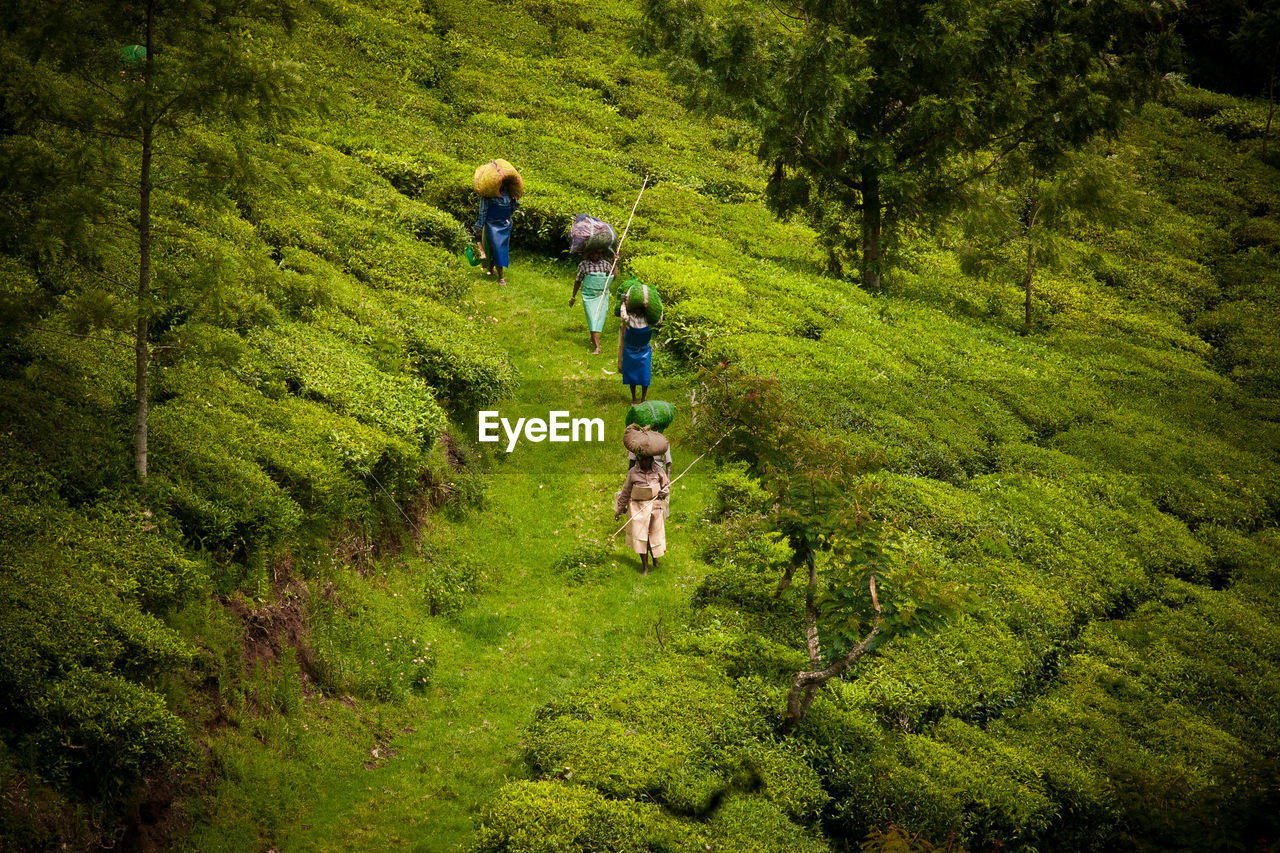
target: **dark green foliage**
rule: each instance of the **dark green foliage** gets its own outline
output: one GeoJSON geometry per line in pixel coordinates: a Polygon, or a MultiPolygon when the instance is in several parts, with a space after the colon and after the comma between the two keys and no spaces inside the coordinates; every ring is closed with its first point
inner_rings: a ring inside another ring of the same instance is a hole
{"type": "MultiPolygon", "coordinates": [[[[628,240],[628,272],[660,288],[669,317],[656,358],[683,371],[729,363],[722,386],[698,382],[697,425],[710,445],[730,417],[751,416],[715,453],[754,463],[777,437],[770,406],[790,414],[801,460],[875,458],[835,491],[857,499],[892,544],[885,602],[925,602],[911,591],[968,587],[964,611],[924,636],[900,636],[827,685],[789,739],[777,741],[786,684],[807,663],[801,586],[774,595],[796,549],[776,530],[772,492],[742,466],[721,471],[714,519],[695,522],[710,566],[693,595],[694,611],[623,668],[547,706],[526,741],[539,780],[514,783],[492,798],[480,836],[482,849],[799,850],[855,846],[869,833],[937,848],[1226,849],[1276,838],[1277,643],[1276,178],[1262,154],[1260,105],[1183,87],[1131,118],[1120,137],[1099,150],[1131,195],[1116,228],[1082,215],[1058,223],[1053,263],[1036,278],[1035,337],[1020,338],[1011,282],[966,274],[952,228],[922,229],[900,217],[889,296],[872,297],[823,278],[822,237],[849,238],[842,216],[815,217],[820,233],[778,221],[756,199],[767,190],[752,122],[687,114],[653,68],[624,43],[640,12],[632,5],[325,2],[298,4],[292,42],[275,27],[248,27],[284,63],[300,61],[325,115],[298,117],[291,128],[208,124],[172,143],[160,186],[152,473],[146,490],[130,489],[130,302],[97,272],[120,278],[132,261],[130,237],[83,212],[129,209],[130,190],[95,197],[84,178],[137,154],[108,142],[70,158],[67,132],[23,125],[7,93],[0,114],[0,374],[2,507],[0,784],[88,814],[119,813],[102,795],[181,768],[185,742],[213,714],[244,750],[214,749],[216,777],[293,784],[281,754],[311,759],[297,717],[342,706],[300,692],[298,670],[375,718],[384,699],[412,707],[433,669],[420,622],[386,605],[393,594],[449,619],[437,628],[498,648],[519,625],[497,608],[466,612],[490,572],[460,542],[432,548],[401,576],[377,573],[409,529],[447,528],[420,513],[441,498],[472,506],[484,487],[483,465],[440,431],[511,392],[516,373],[496,339],[454,306],[469,284],[456,251],[476,208],[470,172],[488,156],[510,156],[529,182],[514,234],[515,282],[526,253],[563,251],[563,226],[581,209],[623,223],[644,174],[654,176],[628,240]],[[244,673],[244,624],[220,600],[263,614],[280,605],[289,556],[315,587],[299,655],[244,673]],[[332,549],[367,574],[333,567],[332,549]]],[[[271,845],[298,816],[270,797],[234,800],[246,847],[271,845]]],[[[909,136],[950,147],[947,120],[987,107],[981,99],[916,102],[909,136]]],[[[866,589],[852,570],[826,617],[868,619],[866,589]]],[[[1079,102],[1067,135],[1111,125],[1120,100],[1079,102]]],[[[597,548],[583,548],[554,568],[611,584],[597,548]]],[[[906,33],[913,9],[941,21],[953,10],[868,5],[906,33]]],[[[14,832],[4,839],[42,850],[73,836],[14,832]]],[[[749,35],[771,27],[759,8],[728,11],[749,35]]],[[[881,560],[874,543],[856,542],[851,565],[881,560]]],[[[1094,2],[1072,8],[1081,15],[1145,7],[1094,2]]],[[[861,87],[864,79],[814,74],[814,85],[861,87]]],[[[1016,80],[1025,67],[999,60],[987,72],[1016,80]]],[[[922,53],[955,50],[959,29],[922,53]]],[[[800,188],[786,169],[772,196],[800,188]]],[[[939,160],[942,177],[974,164],[939,160]]],[[[813,128],[837,126],[819,110],[813,128]]]]}
{"type": "MultiPolygon", "coordinates": [[[[6,614],[0,628],[0,728],[22,769],[90,797],[127,796],[143,774],[181,760],[189,745],[184,724],[172,714],[154,687],[160,674],[191,662],[192,650],[182,638],[144,608],[161,613],[184,604],[205,592],[203,569],[173,545],[172,522],[131,501],[104,502],[83,513],[71,510],[44,484],[27,478],[6,452],[6,484],[0,496],[0,563],[0,610],[6,614]]],[[[13,450],[13,439],[3,439],[6,450],[13,450]]]]}
{"type": "Polygon", "coordinates": [[[830,265],[838,270],[851,251],[857,251],[864,286],[880,289],[885,243],[894,244],[900,224],[938,213],[964,185],[1022,147],[1042,166],[1101,131],[1116,131],[1132,99],[1141,99],[1171,60],[1172,41],[1159,31],[1175,5],[1122,2],[1089,5],[958,3],[793,3],[759,16],[743,7],[702,6],[654,0],[645,4],[647,44],[668,57],[670,70],[706,105],[748,119],[759,131],[758,157],[773,170],[766,193],[770,207],[785,217],[799,213],[812,222],[831,251],[830,265]],[[857,240],[849,219],[859,220],[857,240]]]}
{"type": "MultiPolygon", "coordinates": [[[[150,320],[150,477],[142,490],[129,485],[134,376],[131,353],[138,268],[137,209],[137,115],[121,116],[112,94],[132,98],[139,88],[116,54],[144,4],[121,4],[117,21],[101,6],[71,3],[45,14],[7,8],[0,47],[6,87],[1,97],[0,298],[4,304],[0,354],[0,466],[7,489],[0,541],[4,771],[72,813],[77,802],[101,813],[101,832],[115,833],[120,810],[149,775],[181,775],[192,725],[205,717],[207,702],[234,707],[242,687],[239,631],[223,635],[219,619],[191,619],[186,608],[213,592],[269,602],[291,552],[315,554],[341,538],[388,542],[406,525],[401,513],[430,484],[433,498],[477,501],[477,477],[442,466],[432,446],[446,426],[444,404],[460,413],[506,395],[515,379],[510,363],[481,328],[439,301],[460,290],[455,252],[465,239],[455,217],[426,201],[437,166],[351,128],[327,137],[328,121],[293,109],[302,103],[321,112],[333,106],[294,60],[296,30],[264,4],[196,4],[199,26],[172,29],[174,5],[159,1],[156,94],[185,97],[159,142],[153,194],[152,292],[142,311],[150,320]],[[199,51],[207,26],[232,26],[237,34],[199,51]],[[224,104],[194,103],[223,85],[235,90],[224,104]],[[301,121],[288,133],[274,120],[287,113],[301,121]]],[[[325,689],[383,700],[421,691],[431,676],[431,658],[380,625],[338,609],[315,616],[316,671],[325,689]]],[[[446,65],[402,44],[394,59],[436,87],[447,82],[446,65]]],[[[296,6],[310,39],[327,39],[314,8],[296,6]]],[[[372,39],[374,17],[352,7],[349,24],[372,39]]],[[[296,668],[268,681],[297,686],[296,668]]],[[[378,39],[403,32],[383,25],[378,39]]],[[[295,700],[264,703],[275,711],[295,700]]]]}

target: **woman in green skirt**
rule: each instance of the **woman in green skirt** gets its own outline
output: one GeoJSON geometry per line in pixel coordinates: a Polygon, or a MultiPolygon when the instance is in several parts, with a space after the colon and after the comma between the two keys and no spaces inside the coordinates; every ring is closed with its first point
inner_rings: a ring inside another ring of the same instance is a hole
{"type": "Polygon", "coordinates": [[[599,337],[605,323],[610,299],[609,290],[612,279],[611,273],[612,265],[610,261],[604,260],[601,252],[593,251],[579,264],[573,292],[569,304],[572,308],[580,289],[589,332],[593,355],[600,355],[599,337]]]}

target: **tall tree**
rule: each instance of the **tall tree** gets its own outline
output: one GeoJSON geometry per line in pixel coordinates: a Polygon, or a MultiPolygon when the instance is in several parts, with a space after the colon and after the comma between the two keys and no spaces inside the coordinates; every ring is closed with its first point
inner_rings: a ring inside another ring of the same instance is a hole
{"type": "MultiPolygon", "coordinates": [[[[31,245],[13,248],[31,257],[69,259],[85,281],[120,291],[127,266],[133,269],[128,327],[132,329],[135,384],[134,462],[138,478],[146,480],[151,326],[159,306],[154,288],[156,159],[165,147],[175,148],[180,140],[216,122],[274,122],[290,113],[288,90],[297,75],[271,55],[271,42],[253,43],[251,25],[266,18],[286,25],[291,19],[291,0],[71,0],[53,4],[32,0],[16,0],[0,10],[1,60],[6,83],[0,97],[15,138],[0,153],[8,167],[3,189],[12,217],[26,217],[22,230],[31,245]],[[122,214],[133,234],[132,251],[121,252],[115,229],[122,214]]],[[[121,317],[105,310],[96,313],[89,325],[123,325],[121,317]]],[[[65,275],[53,288],[76,287],[65,275]]],[[[165,180],[179,180],[175,166],[165,180]]]]}
{"type": "Polygon", "coordinates": [[[1262,137],[1262,157],[1266,159],[1276,109],[1275,92],[1277,76],[1280,71],[1280,0],[1257,0],[1245,12],[1238,26],[1232,34],[1231,41],[1237,59],[1241,64],[1242,77],[1253,77],[1267,101],[1267,117],[1262,137]]]}
{"type": "Polygon", "coordinates": [[[769,204],[780,215],[804,214],[824,236],[837,272],[846,253],[858,255],[863,286],[879,289],[885,258],[901,222],[946,211],[964,186],[1025,146],[1069,147],[1119,125],[1134,101],[1143,98],[1171,58],[1173,39],[1163,22],[1178,0],[1099,0],[1085,4],[1058,0],[803,0],[734,6],[715,12],[698,0],[645,0],[646,46],[667,56],[672,75],[689,85],[696,100],[706,107],[735,113],[753,122],[761,134],[757,156],[773,169],[766,192],[769,204]]]}
{"type": "Polygon", "coordinates": [[[704,429],[720,436],[726,452],[750,462],[762,487],[755,520],[786,544],[791,552],[773,596],[780,598],[791,588],[797,571],[804,573],[803,607],[796,633],[802,635],[808,666],[794,674],[783,712],[781,732],[787,735],[804,719],[822,686],[847,674],[858,661],[893,638],[931,631],[962,605],[962,590],[924,574],[913,562],[895,559],[888,546],[892,531],[867,510],[877,486],[864,475],[875,469],[876,459],[850,452],[839,439],[815,432],[775,380],[751,376],[726,365],[702,372],[704,429]]]}
{"type": "Polygon", "coordinates": [[[1067,229],[1082,224],[1114,226],[1121,222],[1137,201],[1117,177],[1115,161],[1101,152],[1088,150],[1064,155],[1052,170],[1019,156],[1009,157],[1000,167],[973,184],[973,192],[959,217],[967,241],[960,256],[969,271],[993,274],[998,279],[1012,273],[1023,293],[1023,335],[1033,328],[1033,297],[1037,271],[1060,264],[1067,229]]]}

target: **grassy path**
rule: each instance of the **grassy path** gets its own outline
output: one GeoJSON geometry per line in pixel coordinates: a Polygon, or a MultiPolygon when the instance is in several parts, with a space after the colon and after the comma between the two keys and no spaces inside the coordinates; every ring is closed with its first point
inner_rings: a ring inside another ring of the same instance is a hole
{"type": "MultiPolygon", "coordinates": [[[[578,584],[551,569],[556,559],[587,539],[605,540],[616,528],[610,506],[627,464],[618,439],[629,394],[612,372],[615,326],[606,327],[603,356],[589,356],[581,307],[567,308],[573,267],[543,261],[517,267],[505,289],[486,279],[477,285],[465,308],[477,316],[495,318],[494,331],[510,352],[523,380],[515,399],[498,407],[504,416],[542,416],[552,409],[568,409],[574,416],[606,418],[605,443],[521,444],[494,467],[485,508],[457,524],[457,530],[492,574],[483,594],[457,618],[432,620],[438,664],[434,694],[411,703],[412,729],[389,742],[390,760],[317,772],[306,815],[278,844],[279,851],[376,849],[387,846],[428,851],[465,849],[486,803],[507,779],[523,775],[520,736],[538,705],[582,685],[621,659],[641,657],[656,647],[655,627],[660,617],[670,624],[687,605],[689,588],[703,569],[692,558],[691,531],[707,498],[705,472],[696,468],[676,486],[668,532],[671,550],[660,571],[642,579],[635,556],[624,549],[622,535],[615,541],[613,564],[594,578],[578,584]]],[[[687,419],[688,392],[664,383],[655,370],[654,397],[674,402],[687,419]]],[[[685,421],[671,428],[677,474],[696,455],[680,446],[685,421]]]]}

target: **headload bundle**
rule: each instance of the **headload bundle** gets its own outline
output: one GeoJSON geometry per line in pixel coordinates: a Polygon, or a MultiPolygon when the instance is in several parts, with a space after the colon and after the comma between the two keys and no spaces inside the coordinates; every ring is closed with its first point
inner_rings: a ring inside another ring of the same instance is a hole
{"type": "Polygon", "coordinates": [[[664,313],[661,299],[656,289],[631,277],[620,288],[620,304],[625,302],[629,316],[634,316],[643,313],[650,326],[657,326],[661,324],[664,313]]]}
{"type": "Polygon", "coordinates": [[[475,173],[473,187],[478,194],[487,198],[498,198],[504,190],[513,199],[519,199],[524,193],[523,181],[517,170],[505,159],[495,159],[479,166],[475,173]]]}
{"type": "Polygon", "coordinates": [[[609,223],[586,214],[578,214],[569,228],[570,244],[570,253],[588,253],[592,252],[613,253],[617,244],[617,232],[609,223]]]}
{"type": "Polygon", "coordinates": [[[662,401],[648,401],[630,407],[626,416],[626,422],[627,426],[636,425],[642,427],[647,427],[658,432],[663,432],[674,420],[675,409],[672,404],[662,401]]]}
{"type": "Polygon", "coordinates": [[[664,455],[669,447],[668,439],[659,432],[652,430],[648,427],[642,427],[635,424],[627,426],[623,436],[624,448],[638,456],[649,456],[654,457],[664,455]]]}

